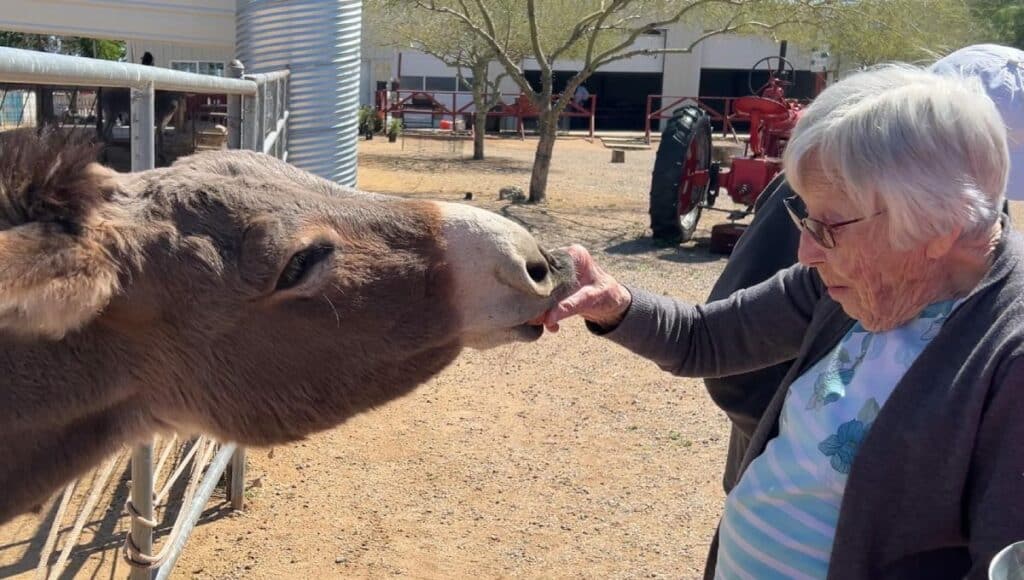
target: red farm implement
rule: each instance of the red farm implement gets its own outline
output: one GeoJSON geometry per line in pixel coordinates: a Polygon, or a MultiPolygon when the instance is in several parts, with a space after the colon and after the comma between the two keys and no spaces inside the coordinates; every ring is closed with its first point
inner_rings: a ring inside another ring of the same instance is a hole
{"type": "Polygon", "coordinates": [[[785,96],[785,88],[792,85],[795,74],[792,64],[782,56],[771,56],[760,60],[752,68],[747,80],[752,95],[733,99],[730,119],[734,122],[749,121],[750,133],[746,155],[732,158],[729,168],[712,161],[711,114],[695,102],[685,103],[673,112],[663,131],[654,167],[650,192],[650,212],[653,237],[658,241],[671,244],[685,242],[692,237],[703,210],[727,212],[730,222],[712,227],[712,250],[728,252],[745,227],[734,222],[750,214],[758,197],[771,180],[781,171],[781,157],[793,128],[802,113],[802,104],[785,96]],[[713,207],[723,187],[729,198],[746,209],[733,211],[713,207]],[[763,64],[769,68],[768,81],[757,90],[753,85],[755,73],[763,64]]]}

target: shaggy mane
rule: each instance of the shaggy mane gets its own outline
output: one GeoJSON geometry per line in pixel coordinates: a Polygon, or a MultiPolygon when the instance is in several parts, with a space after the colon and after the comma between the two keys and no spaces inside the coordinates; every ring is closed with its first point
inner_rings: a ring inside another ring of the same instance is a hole
{"type": "Polygon", "coordinates": [[[109,192],[103,175],[88,168],[90,164],[97,161],[101,145],[91,138],[49,126],[41,130],[23,129],[0,133],[0,230],[29,222],[56,222],[70,232],[75,232],[88,214],[107,199],[109,192]]]}

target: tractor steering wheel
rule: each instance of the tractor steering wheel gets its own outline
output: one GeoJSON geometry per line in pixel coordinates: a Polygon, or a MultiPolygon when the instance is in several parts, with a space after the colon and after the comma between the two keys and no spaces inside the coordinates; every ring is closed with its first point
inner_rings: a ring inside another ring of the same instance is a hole
{"type": "Polygon", "coordinates": [[[748,75],[748,86],[751,95],[760,96],[762,92],[768,84],[762,85],[759,89],[755,90],[753,84],[755,71],[756,73],[763,63],[767,63],[766,66],[769,72],[769,83],[772,77],[778,78],[778,82],[783,86],[791,86],[796,77],[794,65],[788,59],[778,56],[768,56],[759,60],[752,66],[748,75]]]}

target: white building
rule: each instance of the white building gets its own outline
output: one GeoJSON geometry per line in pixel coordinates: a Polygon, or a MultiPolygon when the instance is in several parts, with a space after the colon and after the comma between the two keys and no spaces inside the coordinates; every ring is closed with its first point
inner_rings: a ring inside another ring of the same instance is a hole
{"type": "MultiPolygon", "coordinates": [[[[157,3],[126,0],[82,1],[78,0],[13,0],[19,9],[0,11],[0,29],[84,35],[128,40],[128,60],[138,63],[146,51],[151,53],[157,66],[210,74],[222,74],[236,54],[236,0],[163,0],[157,3]]],[[[648,94],[678,97],[733,97],[748,94],[748,70],[760,58],[779,54],[779,44],[761,37],[723,35],[704,40],[689,54],[638,56],[601,67],[586,83],[588,90],[597,96],[597,127],[602,130],[643,128],[648,94]]],[[[359,93],[361,104],[374,104],[376,91],[383,89],[391,78],[399,78],[401,88],[443,93],[456,90],[456,71],[437,59],[415,50],[398,50],[374,44],[372,31],[364,31],[359,93]]],[[[680,47],[688,45],[701,31],[691,26],[680,24],[638,39],[636,47],[680,47]]],[[[786,55],[797,70],[796,96],[809,96],[813,83],[809,54],[790,44],[786,55]]],[[[556,89],[582,65],[578,62],[567,60],[555,62],[556,89]]],[[[466,94],[437,96],[447,104],[452,99],[456,108],[472,112],[471,98],[466,94]]],[[[528,58],[522,65],[535,82],[540,77],[537,65],[528,58]]],[[[505,79],[501,90],[511,99],[520,91],[512,81],[505,79]]],[[[490,68],[493,79],[501,72],[497,62],[490,68]]]]}
{"type": "Polygon", "coordinates": [[[297,166],[333,180],[348,184],[355,184],[359,66],[360,0],[4,0],[0,18],[0,30],[128,41],[128,59],[137,64],[147,52],[152,55],[154,65],[202,74],[224,75],[235,56],[247,54],[246,71],[258,73],[289,68],[290,97],[288,128],[289,160],[297,166]]]}
{"type": "MultiPolygon", "coordinates": [[[[732,35],[722,35],[710,38],[698,44],[691,53],[644,55],[610,63],[602,67],[585,82],[589,92],[597,96],[597,128],[605,130],[643,128],[649,94],[676,97],[734,97],[749,94],[748,74],[752,66],[763,57],[780,55],[780,44],[763,37],[732,35]]],[[[420,90],[434,94],[438,101],[450,108],[454,99],[456,109],[472,110],[470,94],[451,95],[446,93],[456,90],[456,70],[434,57],[413,49],[396,50],[374,47],[364,34],[363,79],[361,83],[361,101],[367,104],[374,103],[371,91],[384,89],[389,79],[398,78],[402,90],[420,90]]],[[[684,47],[695,39],[701,31],[681,23],[655,34],[640,37],[631,49],[684,47]]],[[[789,44],[786,57],[795,67],[796,79],[795,96],[811,96],[814,84],[809,53],[789,44]]],[[[583,66],[579,61],[561,60],[555,62],[555,90],[583,66]]],[[[526,59],[522,65],[532,83],[539,83],[539,68],[533,59],[526,59]]],[[[519,92],[518,86],[506,77],[502,84],[502,92],[508,95],[503,99],[509,103],[519,92]]],[[[762,65],[760,74],[755,75],[755,89],[763,82],[768,70],[762,65]]],[[[497,78],[501,71],[500,63],[491,65],[491,79],[497,78]]],[[[654,100],[653,108],[661,106],[654,100]]],[[[715,107],[715,99],[708,102],[715,107]]]]}

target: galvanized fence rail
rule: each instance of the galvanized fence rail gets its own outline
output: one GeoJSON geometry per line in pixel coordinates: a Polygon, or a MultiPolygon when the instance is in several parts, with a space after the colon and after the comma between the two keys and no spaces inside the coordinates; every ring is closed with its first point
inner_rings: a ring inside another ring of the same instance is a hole
{"type": "MultiPolygon", "coordinates": [[[[147,66],[0,47],[0,83],[42,85],[127,88],[131,89],[131,171],[149,170],[155,166],[155,90],[200,94],[228,94],[228,147],[255,150],[288,160],[289,70],[245,76],[242,64],[234,60],[230,70],[232,78],[222,78],[147,66]]],[[[132,548],[125,551],[143,556],[132,560],[132,580],[168,577],[218,480],[229,470],[228,495],[234,508],[241,509],[244,503],[245,448],[229,442],[221,446],[196,488],[191,505],[182,506],[174,533],[158,557],[153,557],[154,499],[153,444],[139,445],[133,450],[131,460],[131,496],[126,506],[131,517],[131,529],[125,542],[132,548]]]]}

